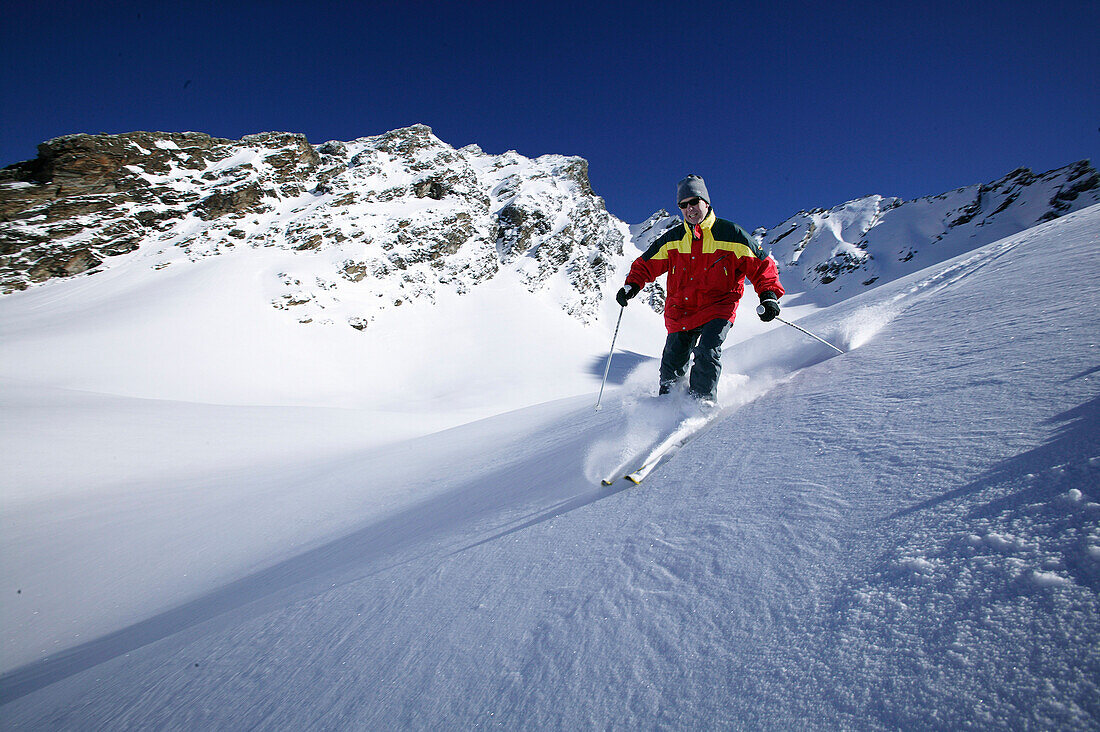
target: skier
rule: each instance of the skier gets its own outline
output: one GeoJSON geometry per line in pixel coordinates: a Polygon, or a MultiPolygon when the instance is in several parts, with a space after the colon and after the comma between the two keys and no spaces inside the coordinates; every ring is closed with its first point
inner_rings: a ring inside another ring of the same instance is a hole
{"type": "Polygon", "coordinates": [[[666,394],[686,375],[689,356],[694,355],[688,383],[690,395],[706,405],[716,404],[722,345],[732,325],[747,276],[760,297],[762,321],[772,321],[780,312],[779,299],[784,293],[775,263],[743,228],[733,222],[715,217],[704,180],[696,175],[688,175],[677,184],[677,199],[685,224],[665,233],[641,256],[634,261],[624,284],[615,298],[623,308],[647,283],[668,272],[664,317],[668,334],[663,351],[660,371],[659,394],[666,394]]]}

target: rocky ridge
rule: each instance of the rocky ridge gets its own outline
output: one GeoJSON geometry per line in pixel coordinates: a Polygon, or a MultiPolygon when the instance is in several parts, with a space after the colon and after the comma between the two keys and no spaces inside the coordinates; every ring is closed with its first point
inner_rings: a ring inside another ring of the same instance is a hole
{"type": "Polygon", "coordinates": [[[432,299],[443,288],[461,293],[505,271],[517,277],[529,291],[552,291],[566,311],[585,322],[593,318],[603,289],[629,235],[626,225],[609,214],[589,183],[585,160],[551,154],[532,160],[513,152],[489,155],[473,145],[458,150],[439,140],[427,126],[417,125],[376,136],[312,146],[301,134],[267,133],[232,141],[201,134],[136,132],[118,135],[70,135],[41,144],[37,159],[5,168],[0,175],[0,288],[7,294],[55,278],[102,271],[124,258],[142,257],[154,269],[249,248],[277,248],[298,254],[272,284],[272,304],[303,322],[346,323],[362,330],[380,311],[420,298],[432,299]]]}
{"type": "Polygon", "coordinates": [[[785,287],[792,292],[804,292],[813,301],[823,306],[849,297],[880,282],[889,281],[1079,209],[1100,203],[1100,174],[1086,160],[1038,175],[1022,167],[991,183],[969,186],[945,193],[909,201],[877,195],[866,196],[827,210],[802,211],[774,228],[754,231],[764,248],[777,259],[785,287]]]}

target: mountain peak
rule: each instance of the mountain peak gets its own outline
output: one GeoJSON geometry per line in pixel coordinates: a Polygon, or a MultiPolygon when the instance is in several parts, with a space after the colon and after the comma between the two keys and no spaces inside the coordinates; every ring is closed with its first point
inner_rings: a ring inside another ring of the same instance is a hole
{"type": "Polygon", "coordinates": [[[117,135],[70,135],[41,144],[37,159],[11,166],[0,173],[0,286],[6,294],[54,278],[98,271],[114,265],[120,255],[142,258],[157,269],[245,248],[273,248],[309,254],[290,257],[277,278],[280,284],[272,304],[306,323],[346,322],[361,329],[382,310],[447,289],[463,292],[509,268],[530,291],[553,291],[564,309],[584,321],[594,317],[601,290],[628,235],[623,224],[607,213],[602,200],[592,192],[585,159],[551,155],[532,160],[513,152],[490,156],[474,145],[457,150],[436,137],[427,125],[417,124],[348,142],[330,141],[315,147],[300,133],[267,132],[229,141],[199,133],[134,132],[117,135]]]}

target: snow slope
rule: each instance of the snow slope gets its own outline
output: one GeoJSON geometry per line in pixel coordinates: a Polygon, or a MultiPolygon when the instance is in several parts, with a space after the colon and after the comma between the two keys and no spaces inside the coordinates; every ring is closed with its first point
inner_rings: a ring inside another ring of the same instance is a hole
{"type": "MultiPolygon", "coordinates": [[[[337,410],[333,395],[351,381],[306,379],[298,404],[260,367],[250,400],[199,404],[193,394],[237,391],[213,373],[146,382],[144,391],[101,369],[64,369],[54,361],[85,332],[85,315],[104,332],[118,313],[82,313],[67,289],[47,286],[1,302],[5,475],[0,552],[5,580],[0,720],[9,728],[436,728],[490,725],[508,728],[1097,728],[1100,724],[1100,511],[1097,388],[1100,206],[1093,206],[910,274],[808,315],[800,323],[849,350],[843,357],[779,324],[726,349],[721,418],[638,488],[602,488],[592,479],[622,441],[638,438],[662,411],[647,399],[655,366],[639,344],[659,338],[659,324],[631,308],[624,354],[602,412],[591,409],[602,365],[597,347],[572,330],[546,332],[543,348],[512,372],[494,372],[489,379],[519,378],[518,405],[545,385],[542,403],[506,412],[504,399],[478,413],[458,384],[419,402],[406,389],[432,373],[467,374],[471,350],[455,341],[407,360],[384,410],[369,399],[337,410]],[[168,461],[129,462],[143,451],[166,452],[168,461]],[[41,494],[17,488],[42,470],[41,494]]],[[[269,352],[251,357],[283,374],[294,371],[269,352]]]]}

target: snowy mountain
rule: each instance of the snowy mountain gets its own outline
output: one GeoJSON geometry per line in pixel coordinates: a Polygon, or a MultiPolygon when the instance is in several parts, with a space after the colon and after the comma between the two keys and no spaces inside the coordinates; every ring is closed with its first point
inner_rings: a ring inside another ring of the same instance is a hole
{"type": "MultiPolygon", "coordinates": [[[[0,575],[0,722],[6,728],[500,728],[847,729],[1100,728],[1100,436],[1096,381],[1099,215],[1092,169],[1078,166],[904,203],[874,197],[797,217],[761,234],[791,284],[784,315],[846,350],[842,357],[791,328],[741,314],[726,347],[718,418],[637,488],[598,485],[608,470],[676,424],[686,405],[652,398],[663,327],[654,309],[632,305],[624,313],[603,410],[592,409],[619,309],[610,298],[631,258],[671,221],[662,211],[633,228],[614,220],[585,185],[577,158],[500,156],[450,148],[419,128],[315,148],[290,135],[236,142],[114,136],[118,150],[9,169],[3,191],[7,295],[0,297],[0,575]],[[126,222],[139,221],[131,251],[111,256],[101,232],[126,222]],[[1037,271],[1058,276],[1058,298],[1035,297],[1037,271]]],[[[57,146],[106,143],[81,137],[57,146]]]]}
{"type": "Polygon", "coordinates": [[[552,290],[566,311],[585,322],[592,318],[615,259],[621,255],[627,231],[591,190],[584,159],[550,155],[531,160],[512,152],[489,156],[473,145],[458,151],[436,138],[427,126],[418,125],[346,143],[334,141],[313,147],[300,134],[268,133],[231,141],[194,133],[132,133],[120,135],[73,135],[42,143],[38,159],[7,168],[0,180],[0,284],[7,293],[56,277],[110,269],[121,254],[143,259],[145,266],[159,269],[246,248],[272,248],[300,254],[286,258],[286,270],[274,274],[272,303],[302,323],[347,324],[362,330],[382,311],[447,291],[464,293],[505,269],[515,272],[528,290],[552,290]]]}
{"type": "Polygon", "coordinates": [[[1000,180],[910,201],[874,195],[851,201],[831,209],[802,212],[775,227],[760,232],[763,246],[778,260],[785,285],[819,304],[832,304],[878,283],[887,282],[1068,213],[1100,202],[1100,175],[1085,160],[1038,176],[1021,167],[1000,180]]]}

